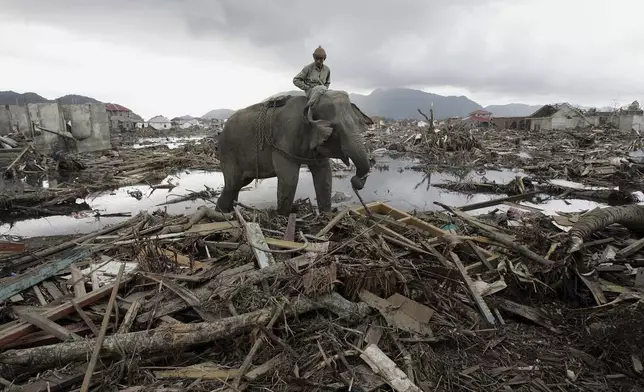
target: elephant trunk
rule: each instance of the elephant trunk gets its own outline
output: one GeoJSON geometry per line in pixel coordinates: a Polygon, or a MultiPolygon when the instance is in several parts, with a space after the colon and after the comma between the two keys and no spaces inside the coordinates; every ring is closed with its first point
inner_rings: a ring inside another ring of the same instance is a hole
{"type": "Polygon", "coordinates": [[[363,188],[366,181],[366,177],[370,170],[369,158],[361,136],[357,130],[353,130],[344,137],[342,141],[342,151],[349,157],[356,167],[356,175],[351,178],[351,184],[355,189],[360,190],[363,188]]]}

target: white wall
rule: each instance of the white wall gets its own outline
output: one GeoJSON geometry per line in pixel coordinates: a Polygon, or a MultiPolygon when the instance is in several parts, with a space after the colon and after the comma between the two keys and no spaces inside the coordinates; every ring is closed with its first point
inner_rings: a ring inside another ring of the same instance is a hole
{"type": "Polygon", "coordinates": [[[172,128],[171,127],[171,122],[151,122],[150,121],[149,126],[157,130],[168,129],[172,128]]]}

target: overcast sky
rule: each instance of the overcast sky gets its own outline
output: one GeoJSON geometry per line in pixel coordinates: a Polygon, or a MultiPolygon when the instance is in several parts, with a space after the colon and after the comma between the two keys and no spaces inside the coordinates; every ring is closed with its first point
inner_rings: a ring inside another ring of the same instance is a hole
{"type": "Polygon", "coordinates": [[[281,91],[294,89],[291,78],[311,59],[312,50],[320,44],[328,51],[327,65],[332,69],[332,88],[367,93],[376,88],[409,87],[446,95],[466,95],[483,105],[519,102],[534,104],[565,101],[588,106],[612,106],[616,101],[621,105],[644,99],[644,1],[616,0],[611,2],[587,0],[325,0],[0,0],[0,90],[33,91],[51,99],[69,93],[91,96],[102,101],[120,103],[147,118],[160,113],[169,117],[186,114],[200,116],[212,108],[241,108],[281,91]]]}

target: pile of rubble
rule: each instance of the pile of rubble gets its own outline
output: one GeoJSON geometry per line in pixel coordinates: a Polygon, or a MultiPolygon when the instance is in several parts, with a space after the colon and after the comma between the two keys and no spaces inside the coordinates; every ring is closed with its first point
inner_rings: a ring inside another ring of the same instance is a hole
{"type": "Polygon", "coordinates": [[[459,208],[441,206],[450,213],[411,215],[379,202],[324,216],[304,202],[288,218],[238,205],[233,214],[222,214],[204,205],[188,217],[145,212],[99,232],[0,259],[2,281],[0,285],[0,382],[10,391],[117,390],[123,391],[244,390],[302,391],[564,390],[613,391],[644,388],[642,361],[644,313],[640,308],[644,294],[644,268],[641,253],[644,240],[629,240],[629,229],[638,228],[624,216],[642,216],[642,206],[630,205],[628,211],[580,216],[568,235],[543,216],[508,214],[504,222],[478,219],[466,212],[508,201],[503,199],[459,208]]]}

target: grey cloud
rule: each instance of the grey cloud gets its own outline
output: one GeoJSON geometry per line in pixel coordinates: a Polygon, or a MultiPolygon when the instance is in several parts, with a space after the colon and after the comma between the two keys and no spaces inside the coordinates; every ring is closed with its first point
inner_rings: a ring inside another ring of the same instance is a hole
{"type": "Polygon", "coordinates": [[[191,55],[216,56],[208,48],[211,43],[224,41],[248,60],[262,65],[298,69],[311,60],[310,53],[318,43],[326,47],[334,81],[362,88],[451,85],[473,91],[483,91],[514,95],[542,95],[553,94],[594,97],[627,93],[644,93],[644,80],[638,76],[628,76],[627,71],[644,64],[643,58],[635,57],[637,41],[630,34],[621,41],[623,62],[614,62],[609,70],[601,64],[601,50],[610,50],[610,44],[579,41],[578,36],[592,31],[595,20],[601,20],[601,10],[570,15],[571,38],[550,31],[568,31],[564,27],[548,24],[548,15],[566,11],[545,7],[544,15],[505,15],[504,10],[512,6],[543,1],[493,0],[352,0],[305,1],[301,0],[140,0],[136,1],[42,0],[0,0],[4,14],[67,29],[79,34],[93,34],[108,40],[118,38],[123,44],[181,52],[191,55]],[[588,62],[593,51],[597,51],[597,63],[588,62]]]}

